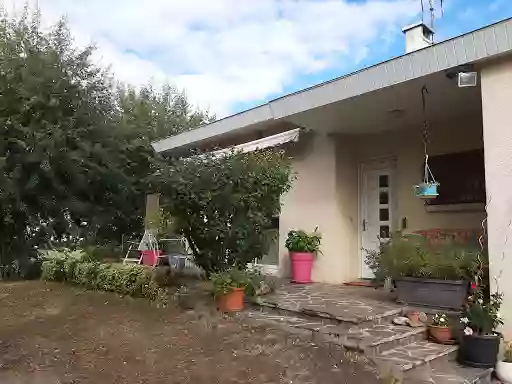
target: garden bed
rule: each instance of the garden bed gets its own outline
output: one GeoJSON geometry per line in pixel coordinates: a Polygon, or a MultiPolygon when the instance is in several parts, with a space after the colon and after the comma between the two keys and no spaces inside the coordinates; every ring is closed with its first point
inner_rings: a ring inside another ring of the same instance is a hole
{"type": "Polygon", "coordinates": [[[156,308],[149,300],[121,297],[114,293],[87,291],[78,286],[35,281],[31,282],[0,283],[0,367],[0,382],[11,383],[35,382],[45,384],[60,382],[68,384],[101,383],[246,383],[338,383],[344,380],[348,383],[378,383],[373,375],[362,363],[352,364],[334,350],[328,350],[278,330],[258,327],[218,315],[213,308],[185,312],[171,306],[165,309],[156,308]]]}

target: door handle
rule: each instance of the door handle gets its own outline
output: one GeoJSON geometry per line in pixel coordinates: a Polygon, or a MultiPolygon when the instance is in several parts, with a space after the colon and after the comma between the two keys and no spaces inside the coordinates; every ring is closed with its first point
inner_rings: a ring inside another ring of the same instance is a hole
{"type": "Polygon", "coordinates": [[[366,231],[366,221],[367,220],[363,219],[362,224],[362,230],[365,231],[366,231]]]}

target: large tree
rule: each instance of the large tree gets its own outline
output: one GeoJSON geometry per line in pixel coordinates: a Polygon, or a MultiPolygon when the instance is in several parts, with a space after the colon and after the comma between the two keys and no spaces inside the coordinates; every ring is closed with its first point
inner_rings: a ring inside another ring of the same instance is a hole
{"type": "Polygon", "coordinates": [[[76,48],[65,23],[61,21],[48,32],[41,31],[38,16],[25,12],[20,18],[14,19],[5,14],[0,17],[0,136],[0,223],[0,265],[28,253],[36,247],[74,236],[89,236],[99,241],[117,239],[124,233],[129,235],[141,231],[145,193],[151,168],[158,160],[149,145],[151,140],[189,129],[211,118],[207,114],[193,110],[184,95],[167,86],[157,92],[149,86],[137,91],[128,87],[118,88],[109,72],[95,65],[91,59],[94,47],[76,48]]]}

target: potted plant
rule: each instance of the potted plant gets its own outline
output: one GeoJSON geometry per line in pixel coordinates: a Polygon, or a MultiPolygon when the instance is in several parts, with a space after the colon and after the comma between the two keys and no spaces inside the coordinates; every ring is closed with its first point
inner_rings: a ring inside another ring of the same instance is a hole
{"type": "Polygon", "coordinates": [[[430,335],[433,340],[441,344],[447,344],[453,342],[453,336],[452,329],[450,325],[446,313],[438,313],[433,316],[431,323],[428,326],[428,330],[430,335]]]}
{"type": "Polygon", "coordinates": [[[503,293],[495,292],[489,295],[484,293],[482,288],[476,287],[475,291],[469,296],[466,310],[460,320],[464,327],[464,332],[459,350],[458,357],[459,362],[465,365],[482,368],[490,368],[496,366],[501,336],[496,330],[503,322],[499,312],[503,299],[503,293]]]}
{"type": "Polygon", "coordinates": [[[512,384],[512,343],[507,341],[504,352],[503,360],[499,361],[496,366],[496,372],[498,379],[507,384],[512,384]]]}
{"type": "Polygon", "coordinates": [[[234,268],[216,273],[212,273],[210,277],[213,287],[213,293],[216,300],[218,309],[222,312],[237,312],[243,310],[244,306],[244,293],[246,286],[250,283],[246,271],[235,268],[234,268]]]}
{"type": "Polygon", "coordinates": [[[464,307],[469,287],[469,283],[475,274],[475,270],[479,267],[479,248],[470,245],[458,244],[448,241],[431,243],[423,236],[416,234],[403,235],[395,232],[389,240],[382,241],[380,247],[377,251],[367,251],[366,263],[374,273],[377,280],[383,281],[387,278],[391,278],[396,286],[397,298],[398,302],[411,305],[461,311],[464,307]]]}
{"type": "Polygon", "coordinates": [[[320,251],[321,235],[317,232],[318,228],[317,227],[313,233],[308,233],[302,230],[293,230],[289,231],[285,244],[290,254],[292,277],[292,282],[299,283],[311,283],[311,275],[314,258],[320,251]]]}

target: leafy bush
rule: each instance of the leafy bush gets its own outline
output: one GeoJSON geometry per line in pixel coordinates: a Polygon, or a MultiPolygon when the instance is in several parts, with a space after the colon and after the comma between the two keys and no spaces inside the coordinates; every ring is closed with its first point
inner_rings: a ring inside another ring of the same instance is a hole
{"type": "Polygon", "coordinates": [[[314,232],[310,234],[302,230],[293,230],[289,231],[285,244],[286,248],[291,252],[304,252],[317,254],[319,251],[321,240],[321,235],[317,231],[317,227],[314,232]]]}
{"type": "Polygon", "coordinates": [[[231,152],[221,156],[209,153],[183,159],[173,159],[167,168],[159,171],[161,179],[158,183],[163,198],[162,202],[174,219],[173,224],[178,232],[183,234],[187,239],[197,264],[208,274],[234,267],[244,268],[249,263],[265,255],[268,250],[267,229],[271,227],[271,220],[280,212],[280,196],[290,188],[290,164],[283,152],[271,150],[248,153],[231,152]]]}
{"type": "Polygon", "coordinates": [[[123,258],[123,254],[119,245],[114,244],[110,243],[111,244],[95,245],[87,245],[83,247],[84,252],[89,255],[92,260],[103,261],[119,261],[123,258]]]}
{"type": "MultiPolygon", "coordinates": [[[[49,281],[67,282],[81,285],[89,289],[94,289],[118,293],[122,295],[128,295],[136,297],[144,297],[153,300],[157,298],[160,285],[157,276],[156,269],[140,265],[133,264],[129,265],[117,264],[103,264],[94,260],[83,251],[70,251],[65,249],[46,252],[45,260],[42,264],[42,279],[49,281]]],[[[171,278],[169,273],[165,273],[166,279],[161,281],[167,284],[171,278]]]]}
{"type": "Polygon", "coordinates": [[[247,277],[248,278],[246,287],[245,288],[245,293],[247,297],[251,297],[264,295],[273,292],[275,289],[275,280],[271,279],[273,278],[262,273],[261,269],[257,268],[253,268],[246,271],[247,277]]]}
{"type": "Polygon", "coordinates": [[[245,288],[252,283],[251,282],[247,271],[240,269],[236,268],[233,268],[219,272],[211,274],[210,279],[213,285],[213,291],[214,297],[218,297],[223,295],[229,292],[234,288],[245,288]]]}
{"type": "Polygon", "coordinates": [[[65,260],[63,259],[51,259],[49,260],[43,261],[42,266],[42,270],[41,277],[43,280],[52,281],[62,282],[66,279],[65,260]]]}
{"type": "Polygon", "coordinates": [[[376,279],[382,281],[389,276],[394,279],[402,277],[412,277],[448,280],[472,280],[485,256],[480,254],[480,249],[471,245],[465,245],[455,244],[450,242],[431,244],[421,235],[402,235],[396,232],[390,240],[383,240],[380,245],[380,249],[376,251],[367,251],[366,262],[370,269],[374,272],[376,279]]]}
{"type": "Polygon", "coordinates": [[[36,256],[26,257],[21,257],[6,264],[0,266],[0,279],[4,279],[15,280],[20,279],[31,280],[40,278],[41,274],[41,266],[42,262],[41,258],[36,256]]]}

